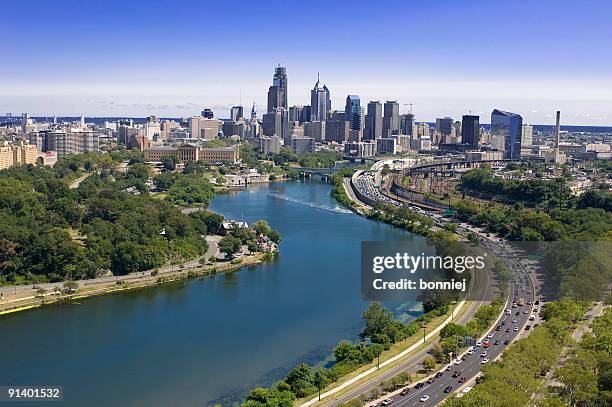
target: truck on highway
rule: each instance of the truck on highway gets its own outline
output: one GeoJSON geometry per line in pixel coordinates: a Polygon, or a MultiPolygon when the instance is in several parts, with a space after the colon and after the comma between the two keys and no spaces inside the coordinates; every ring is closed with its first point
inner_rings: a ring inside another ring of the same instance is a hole
{"type": "Polygon", "coordinates": [[[517,303],[518,306],[522,306],[526,303],[525,302],[524,298],[519,298],[519,299],[517,303]]]}

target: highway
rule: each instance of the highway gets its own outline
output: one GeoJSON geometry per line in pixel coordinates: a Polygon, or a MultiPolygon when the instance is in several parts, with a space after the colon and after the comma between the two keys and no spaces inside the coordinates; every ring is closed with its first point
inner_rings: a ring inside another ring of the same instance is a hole
{"type": "MultiPolygon", "coordinates": [[[[329,401],[326,406],[337,406],[353,399],[375,387],[382,381],[387,380],[403,371],[407,371],[413,374],[421,370],[421,364],[424,357],[431,353],[435,340],[396,366],[390,369],[383,374],[373,377],[367,381],[356,386],[350,391],[329,401]]],[[[481,306],[488,304],[493,296],[493,292],[495,288],[491,281],[488,273],[486,272],[484,281],[479,286],[477,291],[471,293],[467,308],[463,314],[453,322],[461,324],[466,324],[474,315],[481,306]]]]}
{"type": "Polygon", "coordinates": [[[525,335],[525,326],[541,322],[538,314],[533,312],[533,308],[541,309],[541,305],[533,305],[536,300],[536,294],[529,274],[518,260],[509,259],[514,253],[502,249],[504,255],[513,271],[514,279],[510,286],[510,297],[513,301],[506,304],[511,311],[511,315],[504,314],[500,322],[486,334],[491,335],[489,348],[477,347],[472,351],[463,353],[463,360],[459,359],[447,366],[437,374],[442,376],[435,379],[435,374],[431,383],[424,380],[418,383],[424,383],[423,387],[416,389],[414,383],[406,387],[407,391],[404,396],[398,394],[389,398],[390,402],[382,402],[377,405],[385,406],[389,405],[396,406],[435,406],[454,393],[459,389],[458,396],[464,394],[462,390],[470,388],[467,384],[471,384],[483,366],[483,360],[487,359],[489,363],[499,356],[507,345],[520,336],[525,335]],[[521,306],[511,304],[521,298],[525,298],[526,304],[521,306]],[[531,314],[536,314],[536,320],[528,321],[531,314]],[[450,385],[449,393],[444,391],[450,385]],[[486,351],[486,356],[480,355],[486,351]],[[426,396],[427,400],[420,401],[426,396]]]}
{"type": "MultiPolygon", "coordinates": [[[[461,222],[456,229],[459,234],[476,233],[482,244],[498,257],[502,258],[513,273],[513,278],[509,288],[509,296],[506,307],[512,311],[508,316],[505,311],[500,321],[485,336],[492,334],[489,348],[478,347],[470,354],[466,351],[462,356],[463,360],[457,360],[458,364],[453,363],[437,373],[438,379],[432,373],[430,383],[425,379],[404,388],[403,395],[399,391],[378,406],[397,405],[410,406],[414,405],[435,406],[452,394],[457,394],[457,389],[461,390],[459,396],[478,375],[483,365],[483,358],[491,361],[498,357],[506,346],[527,332],[524,327],[541,322],[538,314],[533,322],[528,321],[533,310],[539,285],[535,279],[534,267],[506,242],[494,236],[487,234],[483,230],[461,222]],[[526,303],[523,307],[512,304],[520,298],[524,298],[526,303]],[[417,383],[423,383],[423,387],[416,389],[417,383]],[[486,357],[481,357],[481,353],[486,350],[486,357]]],[[[329,401],[325,406],[337,406],[370,391],[381,382],[390,378],[403,371],[413,374],[421,368],[422,359],[431,351],[433,344],[421,350],[399,365],[359,386],[344,395],[329,401]]],[[[473,316],[479,307],[487,303],[486,299],[491,297],[487,291],[491,289],[491,283],[483,284],[485,291],[478,294],[479,298],[473,302],[467,312],[456,322],[465,325],[473,316]]],[[[363,179],[359,177],[356,187],[363,193],[375,199],[379,193],[375,185],[378,181],[371,173],[363,179]]],[[[442,227],[451,220],[419,208],[413,207],[419,213],[433,217],[438,227],[442,227]]],[[[379,165],[381,169],[384,162],[380,161],[379,165]]],[[[541,304],[536,307],[541,310],[541,304]]]]}

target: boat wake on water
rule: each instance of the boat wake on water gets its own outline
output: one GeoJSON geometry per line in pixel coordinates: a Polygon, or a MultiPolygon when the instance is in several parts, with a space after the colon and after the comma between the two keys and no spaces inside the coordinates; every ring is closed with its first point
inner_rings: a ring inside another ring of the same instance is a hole
{"type": "Polygon", "coordinates": [[[271,193],[266,195],[278,199],[304,206],[328,211],[336,213],[351,214],[349,213],[353,213],[348,209],[337,206],[331,206],[316,204],[315,203],[298,200],[284,195],[271,193]]]}

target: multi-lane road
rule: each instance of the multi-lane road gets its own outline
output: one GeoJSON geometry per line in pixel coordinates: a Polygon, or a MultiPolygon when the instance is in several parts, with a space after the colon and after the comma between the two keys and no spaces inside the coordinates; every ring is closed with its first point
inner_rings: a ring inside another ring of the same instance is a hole
{"type": "Polygon", "coordinates": [[[530,275],[521,262],[500,245],[501,255],[506,258],[508,264],[513,270],[513,280],[510,285],[510,295],[506,310],[510,310],[509,316],[505,311],[502,318],[487,334],[490,346],[486,347],[481,343],[448,365],[429,381],[425,380],[418,383],[423,383],[422,387],[416,388],[417,384],[412,384],[406,387],[404,392],[393,396],[389,398],[390,402],[383,402],[378,405],[407,406],[435,406],[449,396],[461,396],[466,389],[471,389],[470,385],[485,364],[490,363],[501,354],[505,347],[520,335],[524,335],[528,325],[530,330],[533,325],[540,322],[539,313],[542,303],[535,305],[537,297],[530,275]],[[522,306],[517,305],[521,297],[526,303],[522,306]],[[531,315],[535,315],[535,321],[529,321],[531,315]]]}
{"type": "MultiPolygon", "coordinates": [[[[410,406],[414,405],[435,406],[449,396],[460,396],[469,390],[482,367],[497,358],[512,341],[529,332],[534,324],[540,323],[539,313],[541,306],[537,291],[539,285],[535,280],[534,266],[520,253],[503,240],[485,233],[480,229],[461,222],[456,231],[462,234],[475,233],[485,247],[497,256],[502,258],[513,273],[513,278],[509,288],[509,296],[505,311],[501,318],[486,336],[491,335],[488,348],[482,345],[466,352],[442,370],[418,383],[413,383],[378,405],[397,405],[410,406]],[[521,306],[517,304],[522,297],[525,303],[521,306]],[[534,321],[529,321],[532,314],[536,316],[534,321]]],[[[349,392],[326,403],[325,406],[336,406],[368,392],[379,383],[392,377],[402,371],[413,373],[420,367],[423,357],[429,353],[433,345],[429,345],[392,369],[356,387],[349,392]]],[[[456,323],[466,324],[473,316],[479,307],[487,302],[486,298],[492,298],[486,290],[491,290],[491,285],[487,283],[481,298],[473,302],[467,312],[456,323]]],[[[439,215],[414,207],[417,212],[433,217],[439,227],[450,221],[439,215]]],[[[360,187],[371,190],[376,189],[371,183],[363,182],[360,187]]]]}

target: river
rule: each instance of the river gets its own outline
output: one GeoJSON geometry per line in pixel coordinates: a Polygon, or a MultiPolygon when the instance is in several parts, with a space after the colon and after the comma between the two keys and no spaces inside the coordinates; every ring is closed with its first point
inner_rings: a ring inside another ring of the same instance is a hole
{"type": "MultiPolygon", "coordinates": [[[[411,240],[417,251],[429,251],[423,239],[392,227],[363,218],[341,207],[330,195],[330,185],[315,181],[278,183],[252,187],[245,191],[217,195],[210,207],[228,218],[253,222],[265,218],[283,237],[280,256],[272,262],[231,273],[164,286],[82,300],[80,304],[56,305],[9,315],[0,319],[0,385],[55,385],[64,387],[64,405],[81,406],[136,405],[161,406],[227,405],[240,400],[250,388],[276,382],[294,365],[304,361],[311,364],[324,363],[339,339],[355,339],[362,326],[360,314],[368,305],[360,296],[359,260],[360,240],[411,240]]],[[[400,318],[410,319],[419,313],[414,302],[389,305],[400,318]]]]}

